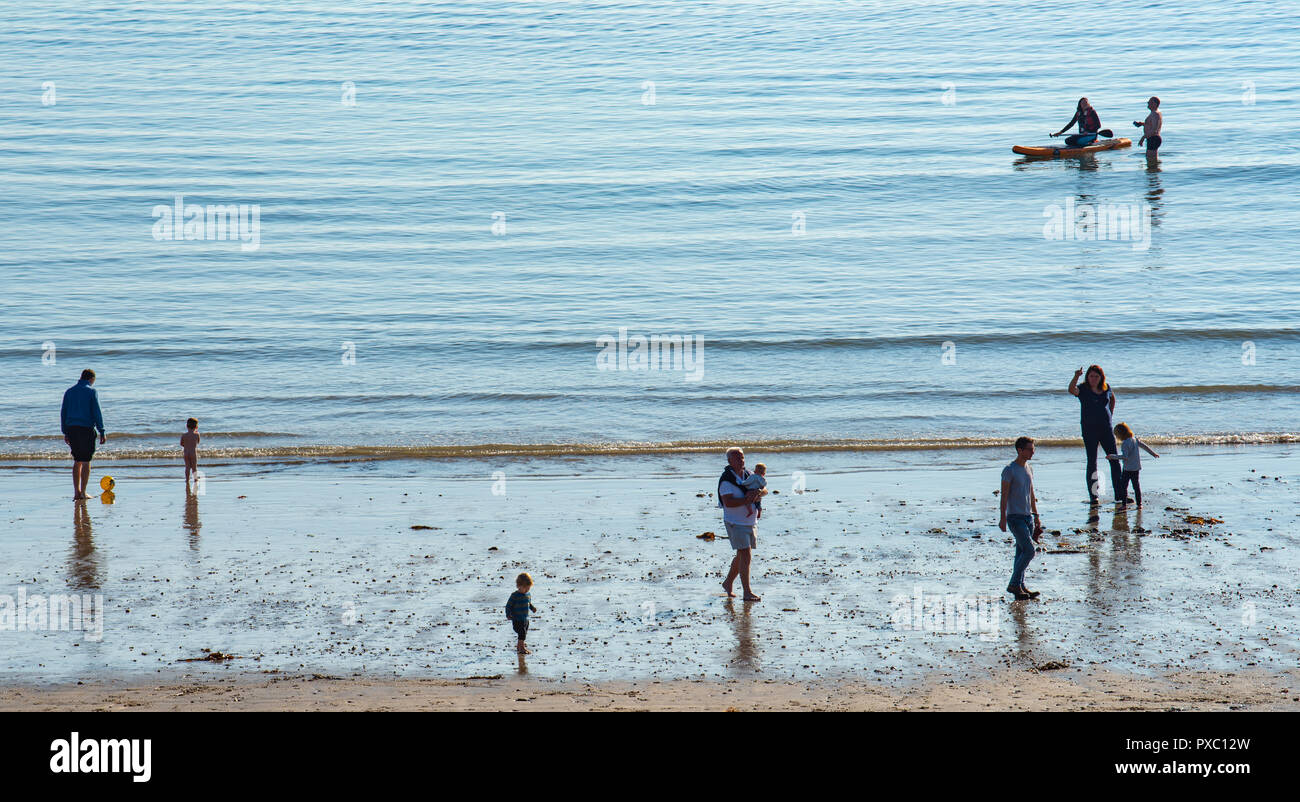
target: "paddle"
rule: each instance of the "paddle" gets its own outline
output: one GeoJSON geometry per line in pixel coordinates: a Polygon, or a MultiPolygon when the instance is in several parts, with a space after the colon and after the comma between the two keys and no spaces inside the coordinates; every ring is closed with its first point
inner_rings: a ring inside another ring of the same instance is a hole
{"type": "MultiPolygon", "coordinates": [[[[1114,133],[1112,129],[1101,129],[1096,132],[1099,138],[1103,138],[1108,139],[1114,137],[1114,133]]],[[[1053,138],[1060,134],[1052,134],[1053,138]]]]}

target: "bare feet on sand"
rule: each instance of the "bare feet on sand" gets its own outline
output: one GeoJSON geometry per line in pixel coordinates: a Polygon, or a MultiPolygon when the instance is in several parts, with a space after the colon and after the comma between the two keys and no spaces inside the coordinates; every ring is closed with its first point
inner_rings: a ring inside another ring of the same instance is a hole
{"type": "Polygon", "coordinates": [[[728,597],[734,598],[735,594],[733,591],[731,586],[724,582],[722,585],[728,597]]]}
{"type": "Polygon", "coordinates": [[[531,650],[526,647],[523,643],[519,643],[516,651],[520,654],[532,654],[531,650]]]}
{"type": "Polygon", "coordinates": [[[743,598],[743,601],[750,602],[754,602],[761,601],[761,597],[751,593],[747,593],[743,598]]]}

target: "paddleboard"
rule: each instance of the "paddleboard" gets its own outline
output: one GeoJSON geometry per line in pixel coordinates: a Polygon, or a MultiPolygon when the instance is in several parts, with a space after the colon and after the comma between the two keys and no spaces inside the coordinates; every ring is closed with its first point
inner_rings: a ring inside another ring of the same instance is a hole
{"type": "Polygon", "coordinates": [[[1076,157],[1107,150],[1130,147],[1132,143],[1128,138],[1111,139],[1099,140],[1090,145],[1081,147],[1039,146],[1029,146],[1015,145],[1012,149],[1014,153],[1033,157],[1050,158],[1067,158],[1076,157]]]}

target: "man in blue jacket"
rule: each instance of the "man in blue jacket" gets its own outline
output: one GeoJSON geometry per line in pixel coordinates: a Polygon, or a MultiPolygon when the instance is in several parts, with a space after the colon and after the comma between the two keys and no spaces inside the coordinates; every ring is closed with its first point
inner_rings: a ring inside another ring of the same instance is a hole
{"type": "Polygon", "coordinates": [[[87,498],[86,491],[90,473],[90,463],[95,451],[95,429],[99,434],[99,445],[106,442],[101,412],[96,392],[92,386],[96,380],[94,370],[82,370],[81,379],[64,393],[61,410],[61,426],[65,441],[70,447],[73,459],[74,499],[78,500],[87,498]]]}

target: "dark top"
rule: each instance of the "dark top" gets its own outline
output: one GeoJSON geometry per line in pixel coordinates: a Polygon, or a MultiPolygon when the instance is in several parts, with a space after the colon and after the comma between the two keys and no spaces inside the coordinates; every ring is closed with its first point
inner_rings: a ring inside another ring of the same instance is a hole
{"type": "Polygon", "coordinates": [[[104,433],[104,426],[96,391],[87,380],[81,380],[64,393],[61,409],[61,431],[66,435],[70,426],[77,426],[97,429],[102,437],[104,433]]]}
{"type": "Polygon", "coordinates": [[[1111,425],[1111,417],[1110,402],[1114,395],[1109,388],[1101,393],[1094,393],[1087,384],[1077,384],[1078,397],[1081,407],[1081,424],[1086,427],[1093,426],[1104,426],[1109,429],[1111,425]]]}
{"type": "Polygon", "coordinates": [[[722,483],[732,483],[743,494],[748,493],[743,486],[743,481],[751,476],[750,472],[746,470],[741,474],[736,474],[729,464],[723,470],[718,482],[718,506],[725,510],[726,506],[723,502],[722,483]]]}
{"type": "Polygon", "coordinates": [[[529,615],[529,611],[536,612],[536,608],[531,603],[531,594],[515,591],[509,597],[505,610],[508,619],[516,621],[526,621],[529,615]]]}
{"type": "Polygon", "coordinates": [[[1077,108],[1075,114],[1065,128],[1067,130],[1077,122],[1079,126],[1080,133],[1097,133],[1100,129],[1099,115],[1096,113],[1095,108],[1090,107],[1081,113],[1077,108]]]}

